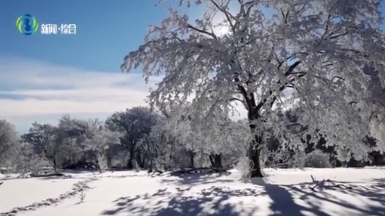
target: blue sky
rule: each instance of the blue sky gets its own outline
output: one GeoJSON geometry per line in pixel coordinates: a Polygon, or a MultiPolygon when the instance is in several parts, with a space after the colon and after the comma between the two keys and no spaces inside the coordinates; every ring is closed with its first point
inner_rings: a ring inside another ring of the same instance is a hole
{"type": "MultiPolygon", "coordinates": [[[[134,106],[145,105],[144,100],[150,86],[145,85],[139,72],[127,75],[120,72],[120,66],[125,55],[142,44],[146,29],[149,24],[157,24],[167,16],[166,8],[170,3],[155,7],[156,0],[95,0],[91,1],[69,0],[64,1],[50,0],[33,1],[29,0],[1,0],[0,5],[0,22],[2,29],[0,45],[0,118],[4,118],[15,124],[19,131],[26,132],[33,121],[48,123],[56,123],[62,114],[70,114],[75,117],[87,118],[94,117],[105,118],[113,112],[134,106]],[[39,32],[30,36],[20,35],[15,26],[15,22],[18,17],[27,13],[33,15],[40,24],[77,24],[77,35],[43,35],[39,32]]],[[[182,12],[186,13],[192,18],[199,16],[201,12],[194,8],[181,8],[182,12]]],[[[176,3],[180,1],[170,1],[176,3]]]]}
{"type": "Polygon", "coordinates": [[[160,7],[155,7],[156,0],[150,0],[144,1],[134,0],[130,1],[124,0],[105,1],[107,0],[83,1],[73,0],[61,1],[41,0],[37,1],[21,0],[16,1],[6,0],[0,3],[2,10],[0,22],[2,27],[2,32],[1,53],[4,55],[15,55],[28,58],[42,59],[54,64],[65,65],[100,71],[119,71],[119,67],[125,54],[131,50],[136,49],[138,45],[142,43],[148,25],[158,23],[167,16],[165,5],[160,7]],[[77,25],[77,34],[73,36],[65,35],[43,35],[39,34],[27,37],[20,34],[15,30],[15,22],[17,18],[25,13],[29,13],[36,17],[40,24],[67,24],[72,23],[77,25]]]}
{"type": "MultiPolygon", "coordinates": [[[[139,72],[132,74],[121,74],[120,67],[124,56],[142,44],[148,25],[160,23],[167,15],[166,9],[170,3],[155,7],[157,0],[119,0],[109,1],[103,0],[85,1],[71,0],[63,1],[41,0],[37,1],[23,0],[14,1],[5,0],[0,2],[1,13],[0,20],[2,31],[0,47],[0,118],[4,118],[14,123],[19,131],[25,132],[33,121],[56,123],[62,114],[67,113],[75,117],[85,118],[94,117],[104,118],[113,112],[137,105],[145,105],[144,100],[151,83],[146,86],[139,72]],[[33,15],[40,24],[77,24],[77,35],[42,35],[39,30],[35,35],[26,36],[19,33],[15,26],[16,18],[27,13],[33,15]]],[[[181,8],[181,10],[193,17],[197,15],[197,10],[181,8]]]]}

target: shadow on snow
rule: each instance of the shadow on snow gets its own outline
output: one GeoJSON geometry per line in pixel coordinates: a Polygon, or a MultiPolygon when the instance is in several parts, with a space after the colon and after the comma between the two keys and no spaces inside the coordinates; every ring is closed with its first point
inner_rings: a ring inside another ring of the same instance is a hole
{"type": "MultiPolygon", "coordinates": [[[[114,201],[114,208],[102,212],[102,215],[113,215],[125,213],[129,216],[134,214],[156,216],[202,216],[206,215],[215,216],[248,216],[261,215],[260,209],[267,204],[270,215],[289,216],[303,216],[312,213],[318,216],[323,216],[340,215],[340,213],[331,213],[324,210],[323,205],[333,204],[344,211],[347,215],[364,216],[385,216],[385,179],[372,179],[371,184],[367,186],[357,185],[351,185],[347,188],[342,188],[336,187],[311,191],[311,183],[305,183],[294,185],[282,185],[270,184],[263,179],[253,179],[254,188],[237,189],[233,189],[223,186],[215,186],[197,191],[192,191],[193,187],[176,188],[176,191],[167,188],[158,190],[155,194],[145,194],[129,197],[122,197],[114,201]],[[360,205],[349,203],[349,199],[345,200],[334,195],[337,192],[353,196],[361,196],[371,201],[360,205]],[[257,203],[259,202],[246,203],[241,200],[256,198],[260,196],[266,196],[271,199],[269,202],[257,203]],[[301,200],[301,205],[295,201],[301,200]],[[373,204],[375,201],[377,205],[373,204]]],[[[180,179],[180,184],[194,184],[211,182],[218,182],[211,176],[212,180],[202,176],[195,178],[191,176],[185,176],[185,180],[180,179]]]]}
{"type": "Polygon", "coordinates": [[[175,184],[179,185],[192,186],[206,184],[210,184],[225,183],[234,182],[234,179],[222,179],[222,177],[225,177],[230,175],[232,173],[226,172],[222,172],[224,173],[197,173],[191,174],[173,175],[169,176],[172,178],[163,178],[159,181],[162,183],[169,184],[175,184]]]}

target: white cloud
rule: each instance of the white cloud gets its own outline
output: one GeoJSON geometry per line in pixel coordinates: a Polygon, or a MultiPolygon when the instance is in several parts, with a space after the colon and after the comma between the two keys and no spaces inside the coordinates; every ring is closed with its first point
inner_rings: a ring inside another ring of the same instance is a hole
{"type": "MultiPolygon", "coordinates": [[[[96,118],[105,119],[114,112],[124,110],[136,106],[146,106],[145,99],[148,94],[151,87],[155,87],[155,83],[160,81],[161,77],[154,77],[146,84],[141,73],[136,73],[124,74],[120,72],[100,72],[62,66],[54,65],[44,62],[19,58],[0,57],[0,119],[5,119],[14,124],[19,132],[27,132],[32,122],[56,124],[63,114],[69,114],[74,117],[83,119],[96,118]]],[[[234,114],[233,119],[240,119],[247,116],[245,108],[239,103],[234,105],[238,112],[234,114]]]]}
{"type": "Polygon", "coordinates": [[[149,88],[154,86],[155,80],[150,80],[150,83],[146,85],[141,74],[134,73],[130,74],[125,74],[118,72],[100,72],[60,66],[50,64],[43,62],[18,58],[0,58],[0,118],[8,120],[14,124],[19,131],[25,132],[33,121],[38,121],[44,123],[55,123],[64,114],[69,114],[75,117],[85,117],[83,118],[95,117],[104,118],[116,111],[123,110],[135,106],[146,105],[144,100],[149,92],[149,88]]]}
{"type": "MultiPolygon", "coordinates": [[[[141,73],[124,74],[120,72],[100,72],[62,66],[54,65],[44,62],[27,59],[18,58],[0,57],[0,119],[6,119],[15,125],[18,131],[22,133],[27,132],[33,122],[56,124],[63,114],[69,114],[74,117],[83,119],[94,118],[105,119],[114,112],[137,106],[146,106],[145,99],[149,92],[149,88],[154,87],[155,83],[159,82],[161,78],[152,78],[146,85],[141,73]]],[[[245,117],[246,113],[241,104],[235,105],[239,111],[232,118],[239,119],[245,117]]]]}

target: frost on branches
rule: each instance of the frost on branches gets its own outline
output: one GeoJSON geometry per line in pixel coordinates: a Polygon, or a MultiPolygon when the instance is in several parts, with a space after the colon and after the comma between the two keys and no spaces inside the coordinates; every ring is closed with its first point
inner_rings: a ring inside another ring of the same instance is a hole
{"type": "Polygon", "coordinates": [[[177,142],[183,144],[184,147],[193,154],[203,153],[204,155],[208,155],[213,167],[222,168],[222,155],[233,155],[237,153],[242,153],[250,141],[250,134],[248,131],[247,124],[243,124],[241,121],[235,122],[230,119],[228,112],[224,112],[219,106],[213,106],[211,109],[203,110],[198,106],[194,107],[190,104],[186,103],[184,106],[178,107],[174,107],[172,110],[173,115],[168,115],[169,117],[163,127],[165,130],[169,131],[171,136],[174,137],[177,142]]]}
{"type": "Polygon", "coordinates": [[[83,144],[84,146],[84,150],[92,150],[96,156],[98,165],[99,172],[106,168],[105,165],[107,164],[105,156],[108,149],[114,144],[119,143],[119,137],[121,137],[121,134],[117,132],[114,132],[104,127],[104,122],[100,121],[97,119],[90,119],[85,122],[86,127],[85,134],[85,139],[83,144]]]}
{"type": "MultiPolygon", "coordinates": [[[[278,112],[291,107],[300,112],[299,123],[308,126],[306,130],[296,134],[297,137],[315,133],[316,129],[327,135],[328,144],[337,146],[341,151],[357,158],[363,158],[370,149],[362,142],[363,137],[371,132],[368,126],[370,121],[382,122],[380,115],[384,107],[373,101],[372,92],[368,86],[376,78],[384,89],[385,38],[380,29],[382,19],[380,8],[381,0],[250,0],[229,1],[213,0],[181,1],[181,5],[193,6],[206,12],[199,19],[191,20],[184,14],[179,14],[176,8],[169,8],[170,16],[158,26],[151,26],[145,38],[144,44],[126,56],[122,68],[126,73],[141,66],[146,81],[152,76],[165,76],[150,96],[150,102],[157,107],[162,107],[166,104],[185,102],[192,98],[191,102],[192,112],[206,111],[215,107],[231,114],[235,100],[244,106],[248,114],[250,133],[253,139],[248,148],[248,156],[253,161],[252,176],[262,176],[260,160],[260,154],[267,127],[272,128],[271,133],[282,137],[281,144],[290,146],[299,144],[280,136],[287,128],[282,122],[275,121],[278,112]],[[216,29],[225,26],[230,30],[225,34],[219,34],[216,29]],[[369,67],[376,72],[370,73],[364,72],[364,67],[369,67]],[[213,16],[223,19],[219,22],[214,22],[213,16]]],[[[202,121],[208,121],[216,116],[209,113],[202,121]]]]}

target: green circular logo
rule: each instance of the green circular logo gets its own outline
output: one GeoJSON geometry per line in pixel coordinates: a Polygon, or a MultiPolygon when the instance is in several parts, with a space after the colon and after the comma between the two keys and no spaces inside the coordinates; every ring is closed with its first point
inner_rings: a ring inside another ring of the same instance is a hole
{"type": "Polygon", "coordinates": [[[37,31],[39,26],[38,23],[35,18],[30,14],[24,14],[24,15],[19,17],[16,22],[16,26],[19,32],[24,35],[31,35],[37,31]]]}

